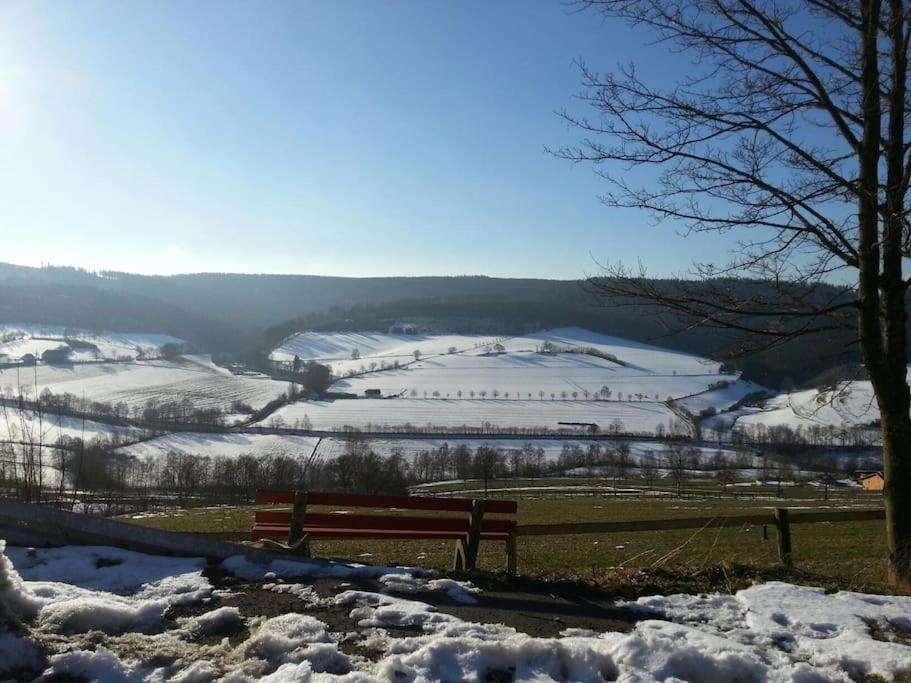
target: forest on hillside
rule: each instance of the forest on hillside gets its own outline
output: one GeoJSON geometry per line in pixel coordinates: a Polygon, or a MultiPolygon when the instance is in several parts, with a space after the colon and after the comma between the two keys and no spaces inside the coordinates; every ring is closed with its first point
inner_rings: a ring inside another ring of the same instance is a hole
{"type": "MultiPolygon", "coordinates": [[[[62,267],[34,268],[0,264],[0,321],[43,323],[103,330],[155,331],[185,338],[198,348],[217,353],[242,355],[265,352],[288,335],[305,330],[385,330],[391,324],[404,320],[418,324],[424,330],[470,333],[517,334],[537,329],[573,326],[724,360],[754,381],[778,388],[812,383],[846,365],[856,365],[859,359],[850,335],[840,332],[823,339],[809,336],[785,346],[743,356],[736,353],[740,341],[733,334],[706,328],[687,328],[672,315],[594,296],[585,282],[536,279],[508,279],[479,276],[437,277],[352,278],[294,275],[202,274],[167,276],[146,276],[115,272],[94,272],[62,267]]],[[[667,279],[659,284],[673,291],[676,282],[667,279]]],[[[734,281],[732,287],[748,286],[734,281]]]]}

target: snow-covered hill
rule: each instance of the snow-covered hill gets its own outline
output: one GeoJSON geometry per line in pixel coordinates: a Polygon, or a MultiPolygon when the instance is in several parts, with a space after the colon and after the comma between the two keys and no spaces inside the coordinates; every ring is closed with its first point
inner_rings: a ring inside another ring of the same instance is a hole
{"type": "Polygon", "coordinates": [[[811,389],[781,393],[767,400],[761,406],[740,409],[707,421],[706,426],[710,428],[733,429],[752,431],[779,426],[785,426],[806,433],[819,430],[876,429],[880,416],[871,383],[865,380],[842,382],[830,389],[811,389]]]}
{"type": "Polygon", "coordinates": [[[328,364],[338,378],[331,389],[361,396],[378,391],[383,396],[400,398],[391,402],[366,401],[304,402],[283,408],[265,424],[291,424],[304,419],[317,428],[357,427],[391,425],[479,426],[486,422],[499,427],[555,429],[560,421],[596,423],[604,428],[619,421],[625,431],[653,434],[686,420],[681,411],[725,410],[746,395],[764,389],[733,374],[723,373],[718,362],[671,350],[575,328],[563,328],[509,338],[463,335],[392,335],[380,333],[303,333],[290,338],[272,352],[273,359],[299,358],[328,364]]]}
{"type": "Polygon", "coordinates": [[[96,332],[61,326],[27,323],[0,323],[0,362],[17,362],[27,353],[39,358],[46,351],[68,346],[69,341],[74,342],[68,356],[73,362],[100,360],[122,360],[140,357],[158,357],[161,347],[171,344],[182,348],[189,346],[185,340],[169,335],[156,333],[96,332]]]}
{"type": "Polygon", "coordinates": [[[150,400],[164,402],[188,399],[198,408],[228,409],[233,401],[241,401],[255,408],[261,407],[288,389],[287,383],[274,380],[264,375],[235,375],[213,363],[207,355],[194,355],[171,361],[140,361],[109,363],[76,364],[68,366],[41,365],[23,370],[16,368],[0,368],[0,391],[9,396],[17,395],[20,387],[27,396],[33,398],[46,389],[55,394],[68,393],[94,401],[115,404],[122,402],[130,408],[144,406],[150,400]]]}

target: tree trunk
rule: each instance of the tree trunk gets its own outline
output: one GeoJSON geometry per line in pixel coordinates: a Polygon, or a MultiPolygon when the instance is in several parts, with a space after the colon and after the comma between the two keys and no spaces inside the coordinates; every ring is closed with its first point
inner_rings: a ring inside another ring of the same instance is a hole
{"type": "Polygon", "coordinates": [[[882,429],[885,488],[884,492],[886,515],[886,524],[890,574],[893,581],[901,583],[911,583],[911,507],[908,503],[911,499],[911,419],[907,385],[903,383],[903,387],[897,388],[896,395],[892,396],[880,407],[882,429]]]}
{"type": "Polygon", "coordinates": [[[882,244],[883,261],[881,281],[886,373],[885,381],[877,395],[880,404],[883,444],[887,538],[891,579],[901,583],[911,583],[911,415],[911,393],[907,381],[907,341],[906,284],[902,272],[905,206],[904,195],[905,102],[907,87],[907,42],[905,36],[904,8],[902,0],[889,0],[889,14],[892,72],[888,109],[889,115],[885,154],[886,166],[885,214],[882,244]]]}

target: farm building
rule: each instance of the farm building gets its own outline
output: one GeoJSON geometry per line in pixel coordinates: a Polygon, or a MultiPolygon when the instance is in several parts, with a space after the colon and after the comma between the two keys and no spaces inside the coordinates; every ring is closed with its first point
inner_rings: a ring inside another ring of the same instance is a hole
{"type": "Polygon", "coordinates": [[[865,490],[870,491],[883,491],[884,487],[884,474],[881,472],[871,472],[863,474],[858,477],[858,481],[865,490]]]}
{"type": "Polygon", "coordinates": [[[372,398],[382,398],[382,390],[374,388],[369,388],[364,391],[365,397],[372,398]]]}

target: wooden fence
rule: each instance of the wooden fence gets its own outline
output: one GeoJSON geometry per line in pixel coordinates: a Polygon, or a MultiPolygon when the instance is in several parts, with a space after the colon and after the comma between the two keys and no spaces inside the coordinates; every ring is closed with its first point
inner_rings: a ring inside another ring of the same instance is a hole
{"type": "Polygon", "coordinates": [[[885,509],[867,509],[840,511],[793,511],[786,508],[777,508],[774,513],[727,516],[680,518],[674,519],[636,520],[551,524],[519,525],[516,529],[516,536],[539,536],[654,531],[771,525],[777,528],[779,559],[788,567],[793,565],[792,550],[791,525],[826,522],[830,523],[881,520],[885,519],[885,509]]]}

